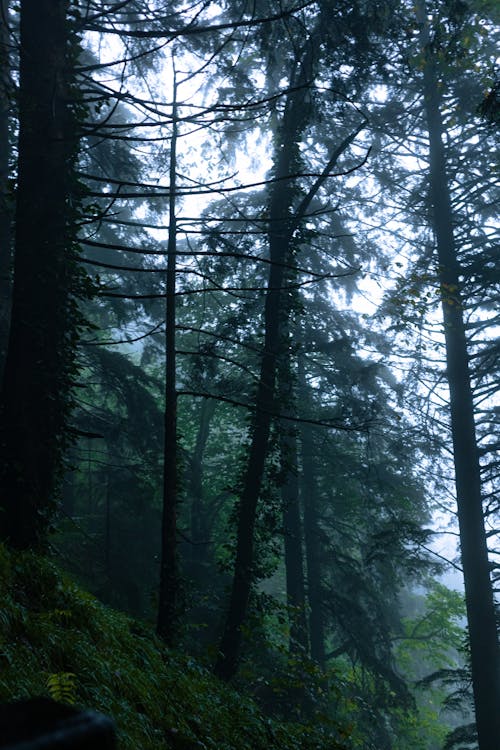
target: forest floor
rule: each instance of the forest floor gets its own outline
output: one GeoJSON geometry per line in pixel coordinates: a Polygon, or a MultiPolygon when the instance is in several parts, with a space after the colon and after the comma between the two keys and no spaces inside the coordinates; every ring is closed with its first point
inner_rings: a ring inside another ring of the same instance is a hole
{"type": "Polygon", "coordinates": [[[307,750],[341,750],[342,746],[326,727],[278,722],[264,715],[252,700],[219,681],[194,659],[164,646],[148,626],[106,606],[80,587],[50,560],[31,553],[12,553],[0,544],[0,662],[0,701],[6,702],[38,696],[48,696],[61,701],[96,710],[113,718],[116,723],[119,750],[307,750]]]}

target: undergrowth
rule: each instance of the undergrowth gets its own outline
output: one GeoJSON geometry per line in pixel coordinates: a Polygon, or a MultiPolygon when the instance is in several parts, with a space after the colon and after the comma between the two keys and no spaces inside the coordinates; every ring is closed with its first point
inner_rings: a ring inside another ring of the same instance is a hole
{"type": "Polygon", "coordinates": [[[147,626],[107,607],[78,586],[49,560],[32,553],[12,553],[0,544],[0,698],[2,702],[43,695],[99,711],[112,717],[116,724],[120,750],[268,750],[340,750],[341,746],[324,728],[302,724],[281,723],[264,716],[254,702],[221,683],[193,659],[165,647],[147,626]]]}

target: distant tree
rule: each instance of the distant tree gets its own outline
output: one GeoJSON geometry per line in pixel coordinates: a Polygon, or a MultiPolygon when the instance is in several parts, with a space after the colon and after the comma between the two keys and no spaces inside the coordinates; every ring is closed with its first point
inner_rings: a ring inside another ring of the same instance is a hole
{"type": "Polygon", "coordinates": [[[86,387],[73,412],[72,426],[80,435],[68,451],[61,503],[55,521],[55,532],[51,537],[51,544],[67,567],[94,593],[111,605],[125,610],[135,616],[154,618],[153,594],[158,588],[158,556],[160,548],[162,430],[162,405],[158,397],[161,387],[161,381],[145,368],[131,362],[127,355],[104,346],[96,344],[86,346],[81,355],[83,368],[79,378],[85,377],[86,387]]]}

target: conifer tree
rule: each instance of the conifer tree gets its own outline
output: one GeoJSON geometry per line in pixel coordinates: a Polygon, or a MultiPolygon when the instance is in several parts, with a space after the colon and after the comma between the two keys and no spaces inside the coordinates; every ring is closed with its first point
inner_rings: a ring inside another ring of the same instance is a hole
{"type": "Polygon", "coordinates": [[[441,113],[435,51],[431,43],[426,15],[425,3],[421,3],[417,9],[417,18],[420,25],[423,54],[423,98],[429,138],[429,174],[430,196],[437,253],[438,271],[446,348],[447,377],[450,393],[450,407],[461,554],[463,568],[470,642],[473,687],[478,737],[480,750],[494,750],[500,736],[500,655],[482,503],[481,472],[476,434],[474,407],[466,332],[463,309],[462,270],[456,253],[450,192],[443,141],[444,129],[441,113]]]}
{"type": "Polygon", "coordinates": [[[51,517],[66,438],[72,380],[75,375],[75,346],[82,323],[77,301],[86,294],[86,282],[77,262],[77,222],[80,191],[75,172],[78,149],[78,115],[79,97],[72,78],[79,45],[69,15],[70,4],[65,0],[31,2],[27,0],[20,3],[20,58],[19,103],[18,182],[15,215],[15,249],[12,315],[1,399],[0,472],[2,491],[0,522],[1,537],[15,547],[24,548],[43,542],[51,517]]]}
{"type": "Polygon", "coordinates": [[[13,98],[13,89],[11,79],[11,57],[9,23],[9,5],[8,0],[2,0],[0,7],[0,383],[3,376],[3,371],[6,353],[10,317],[12,258],[12,191],[9,186],[9,181],[11,165],[11,148],[10,117],[12,112],[13,98]]]}

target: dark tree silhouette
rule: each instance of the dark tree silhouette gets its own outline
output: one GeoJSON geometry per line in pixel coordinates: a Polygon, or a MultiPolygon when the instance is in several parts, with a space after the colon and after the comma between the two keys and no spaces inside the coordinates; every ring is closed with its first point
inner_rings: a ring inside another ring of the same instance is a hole
{"type": "Polygon", "coordinates": [[[0,7],[0,383],[2,378],[6,353],[10,314],[10,309],[12,250],[12,218],[13,196],[9,185],[11,152],[10,143],[11,138],[9,118],[13,103],[12,99],[13,89],[11,80],[10,39],[8,20],[9,5],[8,0],[2,0],[0,7]]]}
{"type": "Polygon", "coordinates": [[[462,270],[456,253],[453,225],[453,217],[443,141],[444,128],[440,110],[440,98],[434,51],[430,39],[425,10],[425,4],[421,3],[417,10],[421,31],[421,40],[424,56],[423,82],[424,104],[429,136],[429,179],[434,231],[436,240],[439,279],[446,350],[446,373],[450,394],[450,409],[461,554],[465,587],[475,710],[480,750],[496,750],[500,733],[500,655],[482,504],[481,473],[476,435],[474,408],[461,287],[462,270]]]}
{"type": "Polygon", "coordinates": [[[270,264],[264,308],[264,345],[256,396],[250,448],[239,501],[235,568],[229,606],[215,671],[223,679],[229,679],[236,673],[242,639],[242,627],[247,609],[253,581],[254,533],[257,508],[268,450],[268,443],[272,416],[275,411],[277,366],[287,323],[287,307],[285,303],[287,278],[286,269],[292,259],[293,235],[303,220],[314,198],[340,157],[350,146],[364,126],[364,122],[344,139],[332,152],[324,168],[305,197],[296,204],[297,178],[300,174],[298,143],[308,120],[311,105],[310,88],[317,72],[317,55],[325,27],[321,13],[295,57],[290,76],[290,87],[285,98],[276,141],[273,179],[269,186],[269,210],[268,239],[270,264]]]}
{"type": "Polygon", "coordinates": [[[77,222],[78,188],[74,173],[78,142],[74,103],[76,95],[71,80],[77,40],[72,36],[67,16],[69,4],[64,0],[23,0],[20,7],[20,50],[18,184],[15,218],[15,255],[12,316],[1,402],[0,477],[2,488],[0,523],[0,536],[15,547],[24,548],[42,541],[50,520],[65,441],[65,426],[69,408],[71,379],[75,372],[74,348],[81,321],[77,301],[83,290],[83,282],[75,259],[77,222]]]}

